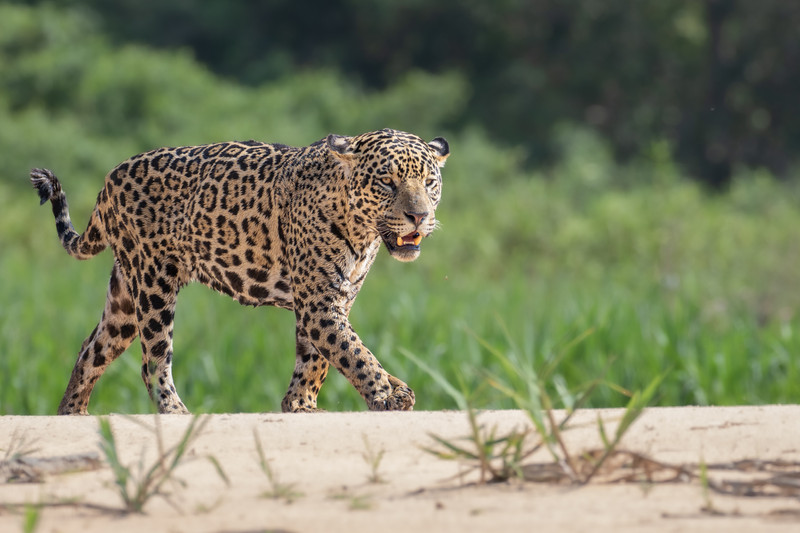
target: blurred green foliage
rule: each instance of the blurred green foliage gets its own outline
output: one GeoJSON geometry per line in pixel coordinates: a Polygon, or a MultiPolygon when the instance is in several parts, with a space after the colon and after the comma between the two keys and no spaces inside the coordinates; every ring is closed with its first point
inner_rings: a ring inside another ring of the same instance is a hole
{"type": "MultiPolygon", "coordinates": [[[[30,167],[51,167],[62,179],[77,227],[86,222],[105,173],[122,159],[153,147],[250,138],[304,146],[331,132],[351,134],[390,126],[428,137],[447,135],[453,154],[444,170],[444,195],[438,214],[443,226],[427,240],[420,260],[402,265],[381,254],[350,316],[357,330],[389,370],[416,389],[419,409],[455,407],[433,380],[401,354],[410,350],[449,377],[465,374],[479,390],[483,369],[502,369],[473,336],[523,358],[547,359],[590,329],[552,382],[558,390],[596,378],[614,357],[608,380],[631,390],[640,389],[669,367],[658,401],[661,405],[795,402],[800,392],[798,376],[800,280],[795,228],[800,227],[800,190],[794,180],[776,181],[768,171],[735,167],[730,191],[713,195],[684,176],[677,145],[668,138],[633,135],[638,146],[620,163],[618,136],[585,125],[556,105],[552,116],[541,115],[535,127],[546,128],[553,164],[540,170],[529,166],[530,144],[509,144],[478,107],[473,77],[456,62],[441,71],[395,67],[379,87],[352,77],[346,68],[306,68],[284,75],[297,58],[265,58],[273,70],[245,84],[217,75],[186,49],[158,49],[117,36],[119,28],[76,2],[61,2],[67,6],[0,4],[0,236],[0,414],[47,414],[55,411],[81,342],[100,317],[112,258],[110,252],[84,264],[69,258],[59,246],[50,210],[41,208],[26,179],[30,167]]],[[[179,392],[190,410],[211,412],[277,410],[294,366],[293,315],[279,309],[246,309],[200,285],[182,291],[177,310],[175,376],[179,392]]],[[[152,408],[139,375],[139,348],[136,342],[99,383],[90,407],[93,412],[145,412],[152,408]]],[[[321,393],[321,406],[332,410],[363,409],[363,403],[345,380],[332,374],[321,393]]],[[[675,20],[688,41],[706,39],[694,6],[675,20]]],[[[596,406],[624,405],[627,399],[608,387],[593,397],[596,406]]],[[[389,3],[374,2],[375,21],[390,24],[397,12],[389,3]]],[[[486,407],[512,407],[487,391],[481,400],[486,407]]],[[[498,1],[494,17],[523,4],[498,1]]],[[[466,2],[462,18],[479,11],[482,4],[466,2]]],[[[514,94],[504,92],[497,105],[513,103],[514,94]]],[[[519,105],[519,120],[523,122],[530,105],[519,105]]],[[[673,3],[646,3],[669,12],[673,3]]],[[[163,3],[165,10],[197,3],[163,3]]],[[[176,35],[181,35],[182,21],[172,18],[176,35]]],[[[234,13],[250,3],[229,3],[234,13]]],[[[481,43],[463,41],[470,51],[481,43]]],[[[408,14],[424,5],[413,1],[408,14]]]]}
{"type": "MultiPolygon", "coordinates": [[[[552,128],[561,120],[583,125],[612,139],[612,156],[624,162],[647,150],[651,142],[667,139],[685,173],[713,187],[724,188],[740,166],[763,167],[788,177],[800,151],[800,123],[792,118],[800,114],[800,38],[800,3],[783,0],[665,0],[638,2],[626,0],[435,0],[335,0],[232,2],[225,0],[115,0],[61,0],[57,3],[89,10],[115,44],[137,43],[190,53],[214,72],[253,86],[294,76],[297,70],[336,70],[353,84],[379,90],[394,86],[414,68],[433,73],[458,72],[468,88],[467,103],[450,116],[447,125],[458,129],[476,123],[507,146],[525,145],[529,162],[535,166],[559,159],[552,128]]],[[[35,6],[53,0],[30,0],[35,6]]]]}

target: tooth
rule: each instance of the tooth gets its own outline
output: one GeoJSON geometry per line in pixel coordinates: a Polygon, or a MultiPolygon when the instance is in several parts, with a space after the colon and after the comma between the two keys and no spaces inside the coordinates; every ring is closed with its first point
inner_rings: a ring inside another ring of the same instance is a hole
{"type": "Polygon", "coordinates": [[[420,243],[422,239],[422,237],[420,234],[416,234],[416,235],[413,239],[414,245],[419,246],[420,243]]]}
{"type": "Polygon", "coordinates": [[[397,246],[402,246],[404,245],[404,241],[402,237],[398,235],[397,238],[397,246]]]}

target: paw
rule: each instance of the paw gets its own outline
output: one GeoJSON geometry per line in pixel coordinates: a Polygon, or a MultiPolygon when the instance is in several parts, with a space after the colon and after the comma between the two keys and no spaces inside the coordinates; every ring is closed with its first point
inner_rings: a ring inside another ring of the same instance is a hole
{"type": "Polygon", "coordinates": [[[369,405],[369,410],[380,411],[408,411],[412,410],[415,403],[415,396],[413,391],[407,384],[393,376],[389,376],[389,382],[393,389],[389,394],[377,394],[375,398],[369,405]]]}
{"type": "Polygon", "coordinates": [[[315,407],[309,407],[305,406],[307,407],[299,407],[287,412],[296,413],[322,413],[327,411],[324,409],[319,408],[315,407]]]}
{"type": "Polygon", "coordinates": [[[57,414],[60,416],[89,416],[89,413],[87,409],[77,410],[65,409],[59,408],[57,414]]]}
{"type": "Polygon", "coordinates": [[[191,414],[190,412],[180,400],[177,400],[177,402],[159,403],[158,408],[159,414],[191,414]]]}
{"type": "Polygon", "coordinates": [[[290,399],[288,395],[283,399],[281,406],[284,413],[301,413],[324,412],[326,410],[320,409],[316,406],[316,403],[312,404],[301,398],[290,399]]]}

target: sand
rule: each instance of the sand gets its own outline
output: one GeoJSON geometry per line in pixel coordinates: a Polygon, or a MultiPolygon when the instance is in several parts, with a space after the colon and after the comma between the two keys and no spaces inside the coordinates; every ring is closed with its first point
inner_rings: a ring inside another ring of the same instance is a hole
{"type": "MultiPolygon", "coordinates": [[[[532,482],[476,483],[478,475],[469,462],[441,460],[423,449],[435,445],[431,433],[462,444],[469,427],[463,411],[395,413],[241,414],[212,415],[174,476],[183,482],[165,485],[168,499],[157,496],[148,501],[142,514],[117,512],[123,505],[114,485],[112,471],[104,462],[97,470],[47,475],[41,483],[3,483],[0,476],[0,532],[23,531],[24,509],[16,504],[42,504],[37,532],[224,532],[271,531],[313,532],[438,531],[800,531],[800,500],[792,495],[756,498],[705,493],[700,482],[646,483],[592,483],[582,486],[532,482]],[[275,478],[288,494],[274,499],[270,481],[260,468],[253,432],[257,431],[275,478]],[[376,471],[370,465],[368,450],[382,455],[376,471]],[[213,456],[227,475],[227,485],[208,457],[213,456]],[[369,481],[376,472],[382,482],[369,481]]],[[[667,463],[717,463],[748,459],[798,461],[800,457],[800,406],[654,408],[645,411],[619,446],[667,463]]],[[[13,445],[25,444],[37,449],[27,457],[40,458],[99,452],[98,418],[92,417],[40,417],[0,416],[0,456],[13,445]]],[[[157,449],[153,428],[155,416],[109,416],[123,464],[153,463],[157,449]]],[[[600,446],[596,420],[601,415],[611,431],[622,410],[587,410],[577,414],[565,436],[567,446],[576,453],[600,446]]],[[[501,432],[528,426],[525,414],[518,411],[487,411],[480,414],[480,422],[501,432]]],[[[161,417],[162,438],[167,445],[177,442],[192,418],[188,416],[161,417]]],[[[712,472],[711,480],[753,478],[734,472],[712,472]]],[[[548,453],[538,453],[528,462],[548,462],[548,453]]]]}

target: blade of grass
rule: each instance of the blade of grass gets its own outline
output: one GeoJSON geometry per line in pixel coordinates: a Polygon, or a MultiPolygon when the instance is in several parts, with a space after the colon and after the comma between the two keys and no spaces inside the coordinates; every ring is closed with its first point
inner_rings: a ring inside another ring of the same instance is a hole
{"type": "Polygon", "coordinates": [[[459,409],[466,411],[469,409],[469,403],[465,393],[457,390],[442,374],[423,361],[408,350],[401,347],[399,351],[427,373],[455,402],[459,409]]]}
{"type": "Polygon", "coordinates": [[[588,483],[591,479],[599,470],[607,459],[615,450],[619,443],[635,421],[640,416],[644,409],[651,401],[659,385],[665,377],[666,372],[655,377],[642,392],[638,391],[634,392],[616,429],[614,439],[605,445],[604,452],[595,464],[587,476],[582,480],[582,484],[588,483]]]}

